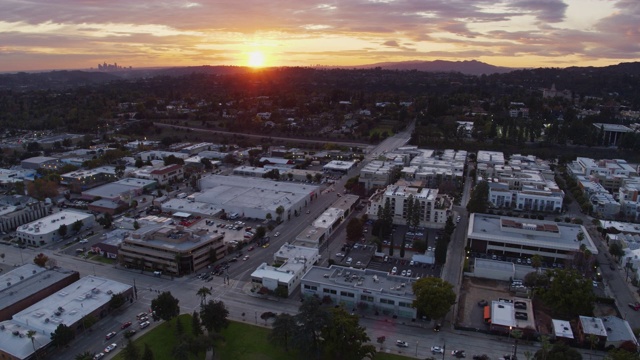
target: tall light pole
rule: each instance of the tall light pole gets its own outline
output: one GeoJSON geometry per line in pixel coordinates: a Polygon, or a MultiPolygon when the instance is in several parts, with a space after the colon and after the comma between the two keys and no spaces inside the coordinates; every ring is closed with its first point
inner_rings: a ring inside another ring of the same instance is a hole
{"type": "Polygon", "coordinates": [[[415,355],[417,358],[418,354],[418,347],[419,341],[416,341],[416,351],[415,355]]]}

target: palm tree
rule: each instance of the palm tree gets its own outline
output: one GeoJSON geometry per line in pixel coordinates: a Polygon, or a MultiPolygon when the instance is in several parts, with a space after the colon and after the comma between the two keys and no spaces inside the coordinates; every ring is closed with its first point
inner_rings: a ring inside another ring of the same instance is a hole
{"type": "Polygon", "coordinates": [[[206,297],[209,295],[211,295],[211,291],[209,288],[205,287],[201,287],[197,292],[196,295],[200,296],[201,298],[201,306],[205,306],[204,305],[206,302],[206,297]]]}
{"type": "Polygon", "coordinates": [[[540,255],[536,254],[532,256],[531,260],[531,264],[534,269],[536,269],[537,272],[539,272],[542,265],[542,259],[540,255]]]}
{"type": "Polygon", "coordinates": [[[77,360],[91,360],[94,358],[95,354],[88,351],[85,351],[85,352],[77,354],[74,359],[77,360]]]}
{"type": "Polygon", "coordinates": [[[35,343],[35,339],[36,331],[32,330],[28,330],[26,336],[31,340],[33,349],[34,349],[34,353],[36,357],[37,358],[38,358],[37,349],[36,351],[35,343]]]}

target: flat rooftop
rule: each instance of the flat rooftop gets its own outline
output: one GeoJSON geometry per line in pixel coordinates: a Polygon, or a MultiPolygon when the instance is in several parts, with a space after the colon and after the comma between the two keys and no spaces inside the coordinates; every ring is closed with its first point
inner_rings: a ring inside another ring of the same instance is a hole
{"type": "Polygon", "coordinates": [[[555,336],[559,338],[563,338],[574,339],[573,331],[572,331],[570,322],[565,320],[552,319],[552,323],[554,328],[554,332],[555,336]]]}
{"type": "Polygon", "coordinates": [[[589,335],[594,335],[602,337],[607,337],[607,331],[601,318],[583,316],[579,316],[579,320],[581,324],[584,334],[589,335]]]}
{"type": "Polygon", "coordinates": [[[94,276],[86,276],[56,293],[18,313],[13,316],[13,322],[31,327],[47,334],[53,333],[59,324],[72,325],[76,323],[86,316],[110,301],[112,295],[126,292],[132,286],[111,280],[94,276]]]}
{"type": "Polygon", "coordinates": [[[3,286],[0,291],[0,308],[5,308],[30,296],[38,291],[62,280],[67,277],[72,275],[74,271],[58,268],[52,270],[40,267],[34,264],[26,264],[0,275],[0,282],[3,286]],[[12,284],[10,285],[4,286],[6,284],[12,284]]]}
{"type": "Polygon", "coordinates": [[[579,250],[581,244],[577,239],[578,234],[582,232],[584,236],[583,242],[593,254],[597,255],[598,251],[586,229],[582,225],[509,217],[475,213],[471,215],[467,234],[468,238],[490,241],[496,241],[514,244],[526,245],[532,245],[560,250],[573,251],[579,250]]]}
{"type": "Polygon", "coordinates": [[[17,231],[26,234],[34,235],[39,234],[46,234],[59,229],[63,224],[70,228],[77,221],[82,221],[95,217],[90,214],[82,212],[70,210],[64,210],[45,217],[33,222],[18,227],[17,231]]]}
{"type": "Polygon", "coordinates": [[[286,209],[311,194],[317,192],[318,187],[310,184],[301,184],[290,182],[282,182],[250,177],[210,175],[200,179],[200,186],[203,194],[197,196],[196,200],[221,208],[249,208],[260,209],[274,213],[280,205],[286,209]]]}
{"type": "Polygon", "coordinates": [[[0,323],[0,349],[5,352],[19,359],[24,359],[29,357],[34,352],[34,348],[39,349],[51,342],[50,334],[26,325],[18,323],[12,320],[8,320],[0,323]],[[30,331],[35,331],[33,341],[26,335],[30,331]]]}
{"type": "Polygon", "coordinates": [[[393,275],[391,275],[386,272],[367,269],[357,269],[333,265],[329,268],[316,266],[311,267],[308,272],[304,275],[302,280],[335,285],[347,288],[357,288],[375,293],[392,295],[414,298],[412,286],[416,279],[393,275]]]}

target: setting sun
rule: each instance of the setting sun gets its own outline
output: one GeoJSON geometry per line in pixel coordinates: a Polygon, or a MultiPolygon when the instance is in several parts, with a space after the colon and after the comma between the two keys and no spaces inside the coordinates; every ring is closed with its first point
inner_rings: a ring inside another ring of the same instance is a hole
{"type": "Polygon", "coordinates": [[[263,53],[259,51],[253,51],[248,54],[248,66],[253,67],[261,67],[265,66],[265,57],[263,53]]]}

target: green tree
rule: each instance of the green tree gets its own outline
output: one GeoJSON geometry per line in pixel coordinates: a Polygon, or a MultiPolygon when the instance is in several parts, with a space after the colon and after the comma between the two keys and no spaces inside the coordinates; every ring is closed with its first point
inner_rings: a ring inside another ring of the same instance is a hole
{"type": "Polygon", "coordinates": [[[112,294],[109,304],[110,309],[117,309],[124,305],[126,301],[126,299],[124,295],[120,293],[116,294],[112,294]]]}
{"type": "Polygon", "coordinates": [[[124,176],[125,170],[125,165],[119,164],[115,166],[115,173],[116,177],[120,179],[121,178],[124,176]]]}
{"type": "Polygon", "coordinates": [[[95,353],[89,352],[90,351],[85,351],[85,352],[77,354],[74,359],[75,360],[93,360],[95,353]]]}
{"type": "Polygon", "coordinates": [[[150,346],[146,343],[144,345],[144,349],[142,357],[142,360],[154,360],[154,357],[153,352],[150,346]]]}
{"type": "Polygon", "coordinates": [[[609,246],[609,253],[613,256],[619,261],[619,260],[625,253],[622,247],[618,242],[614,241],[609,246]]]}
{"type": "Polygon", "coordinates": [[[428,277],[419,279],[411,285],[416,298],[413,302],[413,306],[421,313],[431,318],[436,319],[444,317],[449,311],[456,299],[456,295],[451,284],[439,278],[431,277],[428,277]]]}
{"type": "Polygon", "coordinates": [[[286,313],[282,313],[277,315],[273,323],[272,329],[268,336],[269,341],[277,345],[284,346],[286,352],[289,352],[289,347],[293,345],[292,341],[295,335],[298,330],[298,327],[294,316],[286,313]]]}
{"type": "Polygon", "coordinates": [[[266,228],[262,226],[257,226],[255,234],[256,234],[256,238],[261,239],[259,238],[263,238],[266,234],[266,228]]]}
{"type": "Polygon", "coordinates": [[[35,344],[35,336],[37,333],[36,331],[32,330],[28,330],[26,335],[30,340],[32,344],[32,347],[34,351],[35,357],[38,358],[38,355],[37,350],[35,344]]]}
{"type": "Polygon", "coordinates": [[[357,218],[351,218],[347,224],[346,232],[347,234],[347,240],[353,242],[357,242],[363,235],[363,225],[361,221],[357,218]]]}
{"type": "Polygon", "coordinates": [[[198,336],[202,334],[203,333],[202,328],[202,324],[200,320],[200,317],[197,311],[194,311],[192,315],[191,320],[192,333],[194,336],[198,336]]]}
{"type": "Polygon", "coordinates": [[[42,253],[40,253],[36,255],[33,260],[34,264],[35,264],[40,267],[45,267],[49,259],[49,257],[42,253]]]}
{"type": "Polygon", "coordinates": [[[204,286],[197,291],[196,295],[200,297],[201,299],[200,303],[201,307],[205,305],[207,296],[211,295],[212,292],[211,291],[208,287],[204,286]]]}
{"type": "Polygon", "coordinates": [[[538,350],[535,354],[534,357],[535,360],[582,360],[582,355],[576,350],[562,343],[555,343],[545,356],[543,349],[538,350]]]}
{"type": "Polygon", "coordinates": [[[421,212],[422,212],[420,200],[416,198],[413,202],[413,209],[411,215],[410,221],[410,225],[415,228],[419,226],[420,225],[421,217],[421,212]]]}
{"type": "Polygon", "coordinates": [[[173,358],[173,359],[180,360],[188,360],[189,358],[189,345],[187,341],[177,341],[172,350],[171,354],[173,358]]]}
{"type": "Polygon", "coordinates": [[[88,329],[92,327],[98,320],[96,317],[90,314],[88,315],[86,315],[82,320],[83,327],[84,329],[88,329]]]}
{"type": "Polygon", "coordinates": [[[229,323],[228,318],[229,313],[222,301],[216,301],[210,300],[207,304],[203,306],[200,312],[200,315],[203,326],[210,332],[214,331],[218,332],[227,327],[229,323]]]}
{"type": "Polygon", "coordinates": [[[66,224],[61,224],[59,228],[58,229],[58,234],[62,237],[64,238],[67,234],[68,230],[68,228],[66,224]]]}
{"type": "Polygon", "coordinates": [[[531,266],[538,272],[542,265],[542,257],[538,254],[536,254],[532,256],[531,261],[531,266]]]}
{"type": "Polygon", "coordinates": [[[591,279],[583,277],[576,271],[572,269],[555,269],[548,271],[548,276],[551,280],[549,286],[540,290],[541,297],[545,304],[551,308],[557,315],[561,315],[567,318],[574,318],[580,315],[590,316],[592,314],[593,304],[595,300],[591,279]]]}
{"type": "Polygon", "coordinates": [[[135,345],[131,340],[132,339],[128,337],[126,345],[122,351],[122,356],[124,360],[138,360],[140,356],[139,350],[137,349],[135,345]]]}
{"type": "Polygon", "coordinates": [[[173,318],[178,316],[180,311],[179,300],[172,296],[171,292],[163,292],[151,301],[151,308],[154,312],[154,318],[158,318],[165,321],[169,321],[173,318]]]}
{"type": "Polygon", "coordinates": [[[83,221],[81,220],[76,220],[72,225],[72,231],[73,229],[74,233],[77,233],[82,229],[83,225],[83,221]]]}
{"type": "Polygon", "coordinates": [[[74,339],[75,334],[73,330],[67,326],[63,324],[59,324],[56,329],[51,335],[52,344],[58,348],[63,347],[70,343],[74,339]]]}
{"type": "Polygon", "coordinates": [[[281,205],[277,207],[275,211],[276,211],[277,217],[277,221],[280,222],[283,220],[282,217],[283,214],[285,210],[283,206],[281,205]]]}
{"type": "Polygon", "coordinates": [[[467,205],[467,209],[469,213],[485,213],[487,209],[489,188],[487,181],[482,181],[477,184],[472,192],[471,196],[467,205]]]}
{"type": "Polygon", "coordinates": [[[329,314],[321,305],[321,300],[315,297],[307,297],[303,302],[299,309],[299,313],[295,316],[296,321],[299,325],[299,330],[295,335],[293,341],[297,350],[302,354],[320,354],[321,346],[321,333],[323,328],[329,324],[329,314]]]}
{"type": "Polygon", "coordinates": [[[640,355],[636,352],[630,352],[624,349],[620,348],[616,348],[609,350],[604,358],[604,360],[640,360],[640,355]]]}
{"type": "Polygon", "coordinates": [[[321,333],[324,358],[337,360],[364,359],[373,359],[376,352],[375,346],[367,343],[371,340],[367,334],[365,328],[359,325],[359,319],[357,315],[352,315],[346,312],[342,307],[330,309],[330,323],[322,329],[321,333]]]}

